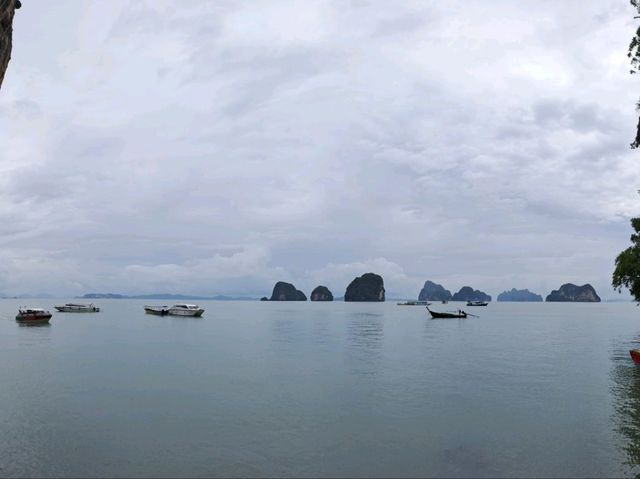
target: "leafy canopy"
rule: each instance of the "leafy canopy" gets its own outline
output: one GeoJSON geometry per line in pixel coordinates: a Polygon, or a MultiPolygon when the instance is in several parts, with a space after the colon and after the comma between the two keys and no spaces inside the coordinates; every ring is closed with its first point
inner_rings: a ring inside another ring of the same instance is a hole
{"type": "MultiPolygon", "coordinates": [[[[630,73],[633,74],[640,72],[640,27],[638,27],[629,45],[627,56],[629,57],[631,66],[630,73]]],[[[639,119],[636,138],[631,144],[631,148],[638,148],[640,145],[640,121],[639,119]]],[[[635,8],[640,16],[640,0],[630,0],[631,5],[635,8]]],[[[640,111],[640,100],[636,105],[636,109],[640,111]]]]}
{"type": "Polygon", "coordinates": [[[632,218],[631,223],[635,233],[631,235],[632,246],[628,248],[619,254],[616,259],[612,282],[613,287],[620,292],[624,286],[630,291],[636,301],[640,302],[640,218],[632,218]]]}

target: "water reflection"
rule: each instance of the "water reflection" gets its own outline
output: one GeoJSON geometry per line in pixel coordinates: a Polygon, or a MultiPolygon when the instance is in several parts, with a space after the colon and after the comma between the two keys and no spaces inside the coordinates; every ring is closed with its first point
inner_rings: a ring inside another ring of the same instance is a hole
{"type": "Polygon", "coordinates": [[[373,374],[378,370],[382,357],[382,352],[384,333],[382,314],[372,313],[354,313],[350,318],[347,324],[347,334],[349,342],[347,354],[354,362],[352,366],[358,374],[373,374]]]}
{"type": "Polygon", "coordinates": [[[612,384],[612,393],[614,400],[614,405],[616,430],[623,438],[622,450],[626,456],[625,465],[631,469],[627,472],[637,478],[640,478],[640,366],[635,365],[629,356],[629,349],[640,347],[640,337],[633,343],[624,343],[617,345],[612,354],[612,368],[611,372],[612,384]]]}

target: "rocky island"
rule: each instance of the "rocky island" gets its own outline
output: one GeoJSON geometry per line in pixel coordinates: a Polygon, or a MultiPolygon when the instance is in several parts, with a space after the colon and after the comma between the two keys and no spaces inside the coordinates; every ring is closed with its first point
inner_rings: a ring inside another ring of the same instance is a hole
{"type": "Polygon", "coordinates": [[[486,301],[488,302],[492,300],[491,296],[483,292],[478,290],[474,290],[468,286],[463,286],[458,292],[453,295],[452,300],[455,301],[486,301]]]}
{"type": "Polygon", "coordinates": [[[344,302],[385,302],[385,291],[383,282],[383,278],[379,275],[372,273],[367,273],[354,279],[349,285],[346,290],[344,297],[344,302]]]}
{"type": "Polygon", "coordinates": [[[310,296],[310,301],[334,301],[333,295],[329,289],[325,286],[320,285],[315,288],[312,292],[310,296]]]}
{"type": "Polygon", "coordinates": [[[294,285],[289,283],[279,281],[275,285],[271,296],[270,301],[306,301],[307,299],[306,295],[301,291],[296,289],[294,285]]]}
{"type": "Polygon", "coordinates": [[[589,283],[582,286],[579,286],[569,283],[563,285],[557,290],[553,290],[546,298],[546,302],[600,302],[601,300],[594,289],[589,283]]]}
{"type": "Polygon", "coordinates": [[[11,55],[12,45],[12,24],[15,10],[21,8],[21,2],[18,0],[0,0],[0,87],[2,84],[11,55]]]}
{"type": "Polygon", "coordinates": [[[451,300],[452,296],[451,292],[447,290],[441,285],[428,280],[425,282],[423,287],[419,294],[418,299],[420,301],[447,301],[451,300]]]}
{"type": "Polygon", "coordinates": [[[497,298],[497,302],[542,302],[543,300],[542,296],[532,292],[531,293],[528,289],[518,290],[514,288],[510,291],[505,291],[499,294],[497,298]]]}

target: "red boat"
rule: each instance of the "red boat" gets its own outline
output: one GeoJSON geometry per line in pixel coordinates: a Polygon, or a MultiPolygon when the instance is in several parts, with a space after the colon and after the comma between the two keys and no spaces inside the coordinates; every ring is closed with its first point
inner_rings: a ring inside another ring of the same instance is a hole
{"type": "Polygon", "coordinates": [[[640,364],[640,349],[633,349],[629,351],[632,359],[636,364],[640,364]]]}
{"type": "Polygon", "coordinates": [[[40,308],[20,308],[17,316],[16,317],[16,321],[27,324],[39,324],[48,323],[52,316],[50,312],[40,308]]]}

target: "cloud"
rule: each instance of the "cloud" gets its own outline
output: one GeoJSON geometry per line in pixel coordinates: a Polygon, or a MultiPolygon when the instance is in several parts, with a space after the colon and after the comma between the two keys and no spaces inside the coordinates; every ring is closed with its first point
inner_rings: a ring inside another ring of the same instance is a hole
{"type": "Polygon", "coordinates": [[[638,160],[627,146],[633,135],[635,96],[624,53],[632,27],[630,12],[616,1],[546,2],[544,10],[530,3],[449,2],[440,4],[408,1],[388,6],[380,2],[192,2],[115,0],[81,5],[69,0],[29,7],[27,3],[16,18],[14,58],[0,98],[0,233],[5,277],[0,287],[6,294],[42,290],[68,295],[90,291],[267,294],[275,280],[288,280],[306,290],[325,283],[339,296],[353,277],[368,271],[384,274],[388,292],[413,298],[426,278],[440,281],[452,290],[468,284],[494,294],[514,286],[548,291],[566,280],[594,283],[605,298],[612,291],[608,283],[615,255],[627,245],[629,218],[637,213],[638,160]]]}

